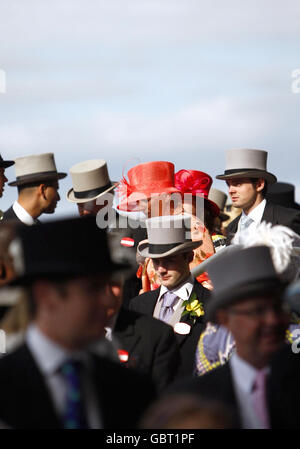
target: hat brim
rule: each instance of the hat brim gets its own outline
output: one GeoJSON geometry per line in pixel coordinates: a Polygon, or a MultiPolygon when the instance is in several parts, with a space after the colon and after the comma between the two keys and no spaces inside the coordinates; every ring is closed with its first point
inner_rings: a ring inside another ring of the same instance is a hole
{"type": "Polygon", "coordinates": [[[50,180],[59,180],[65,178],[67,175],[67,173],[59,173],[51,174],[47,175],[46,173],[42,174],[33,174],[29,176],[26,175],[26,178],[18,180],[8,183],[9,186],[17,186],[29,184],[33,182],[36,182],[41,181],[41,184],[43,181],[50,180]]]}
{"type": "Polygon", "coordinates": [[[2,160],[0,163],[0,167],[7,168],[15,164],[15,161],[7,160],[2,160]]]}
{"type": "Polygon", "coordinates": [[[207,320],[213,322],[217,323],[216,314],[217,310],[221,309],[225,309],[233,304],[243,300],[249,298],[265,293],[276,291],[279,295],[287,287],[288,283],[282,281],[277,278],[268,278],[255,281],[250,284],[238,286],[233,290],[228,291],[224,291],[216,295],[212,294],[211,298],[207,306],[207,320]]]}
{"type": "Polygon", "coordinates": [[[118,186],[118,182],[112,182],[112,186],[109,187],[109,188],[95,196],[92,197],[88,197],[79,199],[75,197],[74,190],[72,187],[68,192],[66,196],[67,200],[74,203],[84,203],[95,200],[96,199],[104,195],[114,189],[118,186]]]}
{"type": "Polygon", "coordinates": [[[250,177],[257,178],[264,178],[270,184],[274,184],[277,180],[276,176],[266,171],[260,170],[242,170],[239,172],[234,172],[236,173],[218,175],[217,174],[216,179],[224,180],[236,178],[250,177]]]}
{"type": "Polygon", "coordinates": [[[51,269],[54,267],[45,266],[45,270],[41,268],[35,272],[27,273],[26,272],[22,275],[16,277],[6,284],[7,286],[16,287],[25,287],[31,285],[34,280],[41,279],[47,279],[52,280],[77,278],[83,276],[95,275],[99,274],[111,273],[126,272],[129,268],[128,264],[116,263],[113,262],[109,264],[98,269],[95,267],[90,267],[86,270],[84,266],[75,264],[73,267],[65,267],[60,271],[54,268],[52,272],[51,269]]]}
{"type": "Polygon", "coordinates": [[[186,242],[182,243],[175,247],[171,248],[163,253],[151,253],[149,250],[149,242],[148,240],[144,240],[139,243],[139,244],[137,248],[137,251],[139,255],[145,258],[151,258],[151,259],[167,257],[173,255],[191,251],[195,249],[200,246],[203,242],[202,240],[191,242],[186,242]]]}

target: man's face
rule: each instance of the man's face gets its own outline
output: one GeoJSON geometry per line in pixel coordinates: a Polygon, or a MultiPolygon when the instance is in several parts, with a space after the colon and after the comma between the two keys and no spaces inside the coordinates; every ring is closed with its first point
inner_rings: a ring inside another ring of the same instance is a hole
{"type": "Polygon", "coordinates": [[[66,281],[63,285],[63,289],[52,288],[51,293],[51,317],[48,322],[52,333],[50,336],[65,347],[71,349],[79,349],[90,343],[99,339],[104,335],[104,329],[112,310],[116,309],[116,298],[111,294],[107,284],[107,280],[100,276],[92,276],[66,281]],[[51,326],[51,322],[55,322],[55,326],[51,326]]]}
{"type": "Polygon", "coordinates": [[[45,185],[43,190],[44,208],[43,213],[50,214],[54,213],[55,209],[56,209],[57,203],[60,200],[60,196],[58,192],[59,186],[57,181],[50,185],[45,185]]]}
{"type": "Polygon", "coordinates": [[[193,258],[193,252],[188,252],[162,258],[156,258],[152,259],[153,265],[157,276],[161,284],[169,289],[172,289],[176,287],[186,280],[190,276],[189,264],[193,258]]]}
{"type": "Polygon", "coordinates": [[[284,343],[285,334],[289,321],[289,317],[282,307],[283,304],[275,291],[273,295],[264,295],[251,298],[242,301],[221,312],[217,315],[222,325],[223,323],[233,335],[236,343],[237,352],[240,357],[259,368],[267,365],[271,357],[280,347],[284,343]]]}
{"type": "MultiPolygon", "coordinates": [[[[259,186],[257,189],[257,183],[253,184],[249,178],[233,178],[226,181],[229,190],[229,194],[232,200],[232,206],[243,209],[248,209],[252,207],[255,203],[257,199],[258,193],[261,190],[259,186]]],[[[263,182],[263,180],[260,181],[258,180],[259,183],[263,182]]]]}
{"type": "Polygon", "coordinates": [[[5,175],[5,169],[2,167],[0,167],[0,197],[4,196],[3,195],[4,187],[5,184],[8,180],[5,175]]]}
{"type": "Polygon", "coordinates": [[[99,205],[96,203],[96,199],[94,200],[82,203],[77,203],[78,211],[80,216],[92,215],[96,216],[100,209],[101,210],[104,206],[105,208],[105,204],[101,205],[99,205]]]}

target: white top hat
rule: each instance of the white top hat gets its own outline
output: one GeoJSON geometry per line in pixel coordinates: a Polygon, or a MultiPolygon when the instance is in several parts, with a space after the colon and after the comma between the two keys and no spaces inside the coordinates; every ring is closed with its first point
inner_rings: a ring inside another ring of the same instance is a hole
{"type": "Polygon", "coordinates": [[[148,239],[140,242],[138,246],[137,251],[142,257],[159,258],[190,251],[198,247],[202,244],[202,241],[193,242],[191,239],[186,237],[186,232],[191,233],[191,219],[190,215],[185,214],[183,215],[178,215],[155,217],[146,220],[148,239]]]}
{"type": "Polygon", "coordinates": [[[109,178],[109,176],[106,161],[102,159],[96,159],[94,160],[89,160],[78,163],[70,168],[70,173],[72,180],[73,188],[71,188],[67,194],[67,198],[70,202],[81,203],[91,201],[110,191],[116,187],[119,183],[113,183],[109,178]]]}
{"type": "Polygon", "coordinates": [[[62,179],[68,175],[65,173],[58,173],[57,171],[53,153],[42,153],[44,154],[33,155],[17,158],[15,160],[15,165],[16,181],[10,182],[9,185],[11,186],[15,186],[28,184],[34,182],[47,180],[62,179]]]}
{"type": "Polygon", "coordinates": [[[224,174],[216,176],[217,179],[221,179],[226,180],[226,179],[243,177],[263,178],[267,180],[270,184],[276,182],[277,180],[276,176],[272,174],[267,171],[267,160],[268,152],[264,150],[252,149],[234,149],[226,151],[226,162],[224,174]]]}

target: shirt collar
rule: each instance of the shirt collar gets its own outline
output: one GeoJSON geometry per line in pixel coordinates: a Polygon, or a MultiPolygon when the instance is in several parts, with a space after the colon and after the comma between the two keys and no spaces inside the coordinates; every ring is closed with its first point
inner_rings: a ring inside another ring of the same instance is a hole
{"type": "Polygon", "coordinates": [[[175,288],[171,290],[170,290],[166,287],[162,285],[161,287],[159,296],[158,300],[159,302],[162,298],[162,297],[167,291],[171,291],[173,293],[178,297],[184,301],[188,299],[190,296],[194,286],[194,279],[192,275],[190,275],[188,279],[182,284],[175,288]]]}
{"type": "Polygon", "coordinates": [[[256,224],[259,224],[261,221],[264,211],[266,204],[266,199],[265,199],[255,207],[247,216],[244,212],[243,210],[242,215],[242,216],[246,216],[251,218],[256,224]]]}
{"type": "Polygon", "coordinates": [[[36,223],[35,219],[17,202],[19,201],[15,201],[12,207],[15,213],[21,222],[22,221],[24,224],[28,225],[32,225],[36,223]]]}
{"type": "Polygon", "coordinates": [[[43,333],[39,329],[36,325],[32,324],[28,328],[26,333],[25,340],[35,359],[39,367],[43,373],[47,375],[54,374],[61,366],[67,359],[74,358],[83,360],[86,356],[80,352],[72,352],[68,351],[56,343],[51,340],[43,333]]]}
{"type": "MultiPolygon", "coordinates": [[[[251,393],[252,391],[255,379],[258,373],[258,370],[237,355],[236,350],[232,355],[229,361],[232,370],[234,382],[238,387],[241,390],[247,393],[251,393]]],[[[262,369],[268,373],[269,373],[270,369],[269,367],[262,369]]]]}

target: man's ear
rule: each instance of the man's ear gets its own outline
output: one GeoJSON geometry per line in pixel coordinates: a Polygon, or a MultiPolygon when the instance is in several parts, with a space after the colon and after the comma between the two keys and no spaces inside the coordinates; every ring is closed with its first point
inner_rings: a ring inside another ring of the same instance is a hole
{"type": "Polygon", "coordinates": [[[37,280],[33,283],[32,288],[32,293],[35,301],[37,305],[43,306],[45,310],[45,308],[49,309],[54,307],[57,301],[57,291],[53,285],[49,282],[45,280],[37,280]]]}
{"type": "Polygon", "coordinates": [[[194,257],[194,253],[195,252],[191,251],[187,253],[187,257],[188,263],[191,263],[193,261],[194,257]]]}
{"type": "Polygon", "coordinates": [[[43,183],[42,183],[38,185],[37,190],[39,195],[45,199],[46,199],[45,194],[46,185],[43,183]]]}
{"type": "Polygon", "coordinates": [[[256,188],[257,192],[261,192],[264,189],[265,185],[265,179],[263,178],[258,178],[258,180],[256,182],[256,188]]]}

